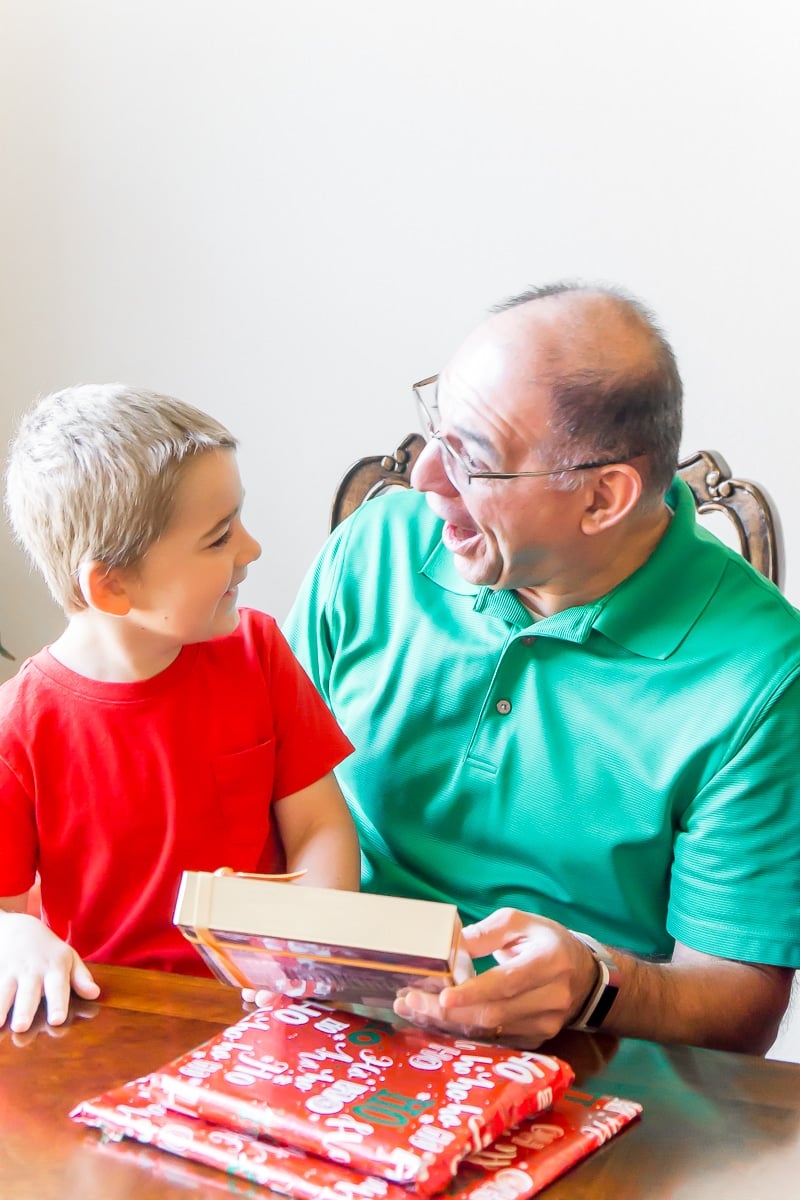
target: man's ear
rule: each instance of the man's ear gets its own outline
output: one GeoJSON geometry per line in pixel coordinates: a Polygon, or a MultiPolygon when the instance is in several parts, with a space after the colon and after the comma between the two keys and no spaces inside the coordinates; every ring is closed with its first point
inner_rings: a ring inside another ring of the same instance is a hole
{"type": "Polygon", "coordinates": [[[620,463],[599,469],[589,487],[590,494],[581,522],[582,532],[589,536],[606,531],[627,517],[637,504],[642,494],[643,484],[639,471],[629,463],[620,463]]]}
{"type": "Polygon", "coordinates": [[[119,568],[113,567],[96,560],[92,560],[81,565],[78,572],[78,579],[80,590],[87,605],[95,610],[116,616],[124,616],[130,611],[131,605],[126,586],[124,572],[119,568]]]}

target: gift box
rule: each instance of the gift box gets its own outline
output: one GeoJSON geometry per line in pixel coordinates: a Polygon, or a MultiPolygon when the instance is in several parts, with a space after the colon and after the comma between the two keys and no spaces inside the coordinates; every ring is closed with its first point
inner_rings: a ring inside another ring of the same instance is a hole
{"type": "MultiPolygon", "coordinates": [[[[170,1111],[155,1098],[149,1077],[142,1078],[79,1105],[71,1114],[72,1118],[102,1131],[109,1139],[127,1138],[194,1162],[199,1162],[299,1200],[409,1200],[409,1193],[398,1185],[248,1134],[222,1129],[202,1119],[170,1111]]],[[[641,1105],[614,1097],[599,1097],[569,1091],[548,1110],[527,1119],[501,1136],[495,1143],[464,1160],[442,1196],[444,1200],[527,1200],[607,1141],[641,1113],[641,1105]]]]}
{"type": "Polygon", "coordinates": [[[307,1000],[278,998],[150,1076],[151,1095],[166,1108],[237,1132],[271,1139],[427,1195],[444,1189],[466,1156],[487,1146],[508,1128],[553,1104],[575,1077],[568,1064],[552,1056],[436,1034],[414,1027],[403,1028],[307,1000]]]}
{"type": "Polygon", "coordinates": [[[112,1140],[127,1138],[194,1162],[217,1168],[224,1172],[267,1187],[298,1200],[333,1200],[337,1196],[347,1200],[410,1200],[405,1190],[384,1180],[358,1173],[293,1148],[220,1127],[209,1122],[170,1111],[156,1099],[149,1077],[144,1077],[80,1104],[69,1114],[73,1119],[99,1129],[112,1140]]]}

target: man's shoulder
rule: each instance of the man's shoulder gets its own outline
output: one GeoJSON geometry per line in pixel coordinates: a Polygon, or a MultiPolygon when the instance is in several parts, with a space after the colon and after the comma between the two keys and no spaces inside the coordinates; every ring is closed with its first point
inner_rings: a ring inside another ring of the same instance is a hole
{"type": "Polygon", "coordinates": [[[709,606],[711,612],[744,628],[756,625],[763,626],[767,634],[781,635],[796,641],[796,647],[800,652],[800,612],[777,587],[739,554],[726,548],[726,560],[719,587],[711,599],[709,606]]]}
{"type": "Polygon", "coordinates": [[[432,511],[424,496],[413,489],[397,487],[365,502],[331,535],[330,543],[339,544],[347,551],[354,546],[379,548],[383,546],[404,547],[409,553],[418,552],[428,553],[439,540],[442,522],[432,511]]]}
{"type": "Polygon", "coordinates": [[[694,501],[685,482],[677,481],[669,496],[677,505],[675,517],[662,543],[639,575],[645,586],[644,592],[633,579],[633,588],[639,600],[646,599],[645,611],[663,624],[669,611],[677,627],[684,621],[687,631],[719,650],[727,646],[732,654],[751,653],[758,647],[784,644],[790,652],[800,652],[800,613],[773,583],[748,562],[739,551],[723,541],[697,518],[694,501]]]}
{"type": "Polygon", "coordinates": [[[442,523],[431,510],[423,495],[408,488],[395,488],[363,503],[334,529],[319,552],[306,577],[284,627],[291,645],[297,650],[306,639],[316,636],[311,629],[322,609],[329,615],[384,610],[386,595],[408,595],[416,592],[425,565],[440,542],[442,523]]]}
{"type": "Polygon", "coordinates": [[[780,591],[736,552],[725,547],[720,559],[723,565],[716,586],[701,609],[680,653],[690,661],[696,655],[714,662],[719,677],[727,679],[726,687],[741,700],[744,690],[752,695],[776,695],[800,676],[800,613],[780,591]]]}

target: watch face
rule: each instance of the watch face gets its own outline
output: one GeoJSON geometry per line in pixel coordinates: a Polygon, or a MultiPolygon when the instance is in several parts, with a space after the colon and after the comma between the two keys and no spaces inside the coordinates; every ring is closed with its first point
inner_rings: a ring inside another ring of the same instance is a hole
{"type": "Polygon", "coordinates": [[[600,1027],[608,1014],[617,996],[619,989],[617,984],[609,982],[606,985],[597,1002],[593,1011],[587,1019],[585,1023],[595,1030],[600,1027]]]}
{"type": "Polygon", "coordinates": [[[598,1029],[606,1018],[618,994],[620,979],[620,973],[616,963],[603,945],[589,935],[570,930],[573,936],[587,947],[596,961],[599,974],[596,984],[586,1003],[575,1021],[570,1027],[578,1030],[591,1031],[598,1029]]]}

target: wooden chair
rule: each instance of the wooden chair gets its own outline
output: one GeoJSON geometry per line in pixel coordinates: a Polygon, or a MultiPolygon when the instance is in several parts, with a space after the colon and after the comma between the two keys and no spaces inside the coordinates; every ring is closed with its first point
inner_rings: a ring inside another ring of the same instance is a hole
{"type": "Polygon", "coordinates": [[[722,513],[731,523],[738,538],[739,548],[744,558],[781,589],[784,581],[784,555],[782,531],[776,507],[762,487],[750,481],[731,477],[730,469],[725,459],[718,452],[701,450],[680,462],[678,472],[689,486],[694,496],[698,514],[722,513]]]}
{"type": "Polygon", "coordinates": [[[363,503],[395,487],[409,488],[411,471],[415,462],[425,445],[425,438],[417,432],[406,436],[392,455],[364,457],[356,461],[347,471],[338,485],[332,505],[330,524],[331,531],[363,503]]]}
{"type": "MultiPolygon", "coordinates": [[[[681,461],[678,472],[691,489],[699,515],[721,513],[731,522],[742,556],[780,588],[783,582],[783,544],[780,524],[776,508],[762,488],[750,481],[733,477],[723,456],[717,452],[701,450],[681,461]]],[[[362,503],[395,487],[409,488],[412,466],[426,443],[421,434],[411,433],[403,440],[392,455],[364,457],[353,464],[343,477],[336,491],[331,512],[331,531],[362,503]]]]}

